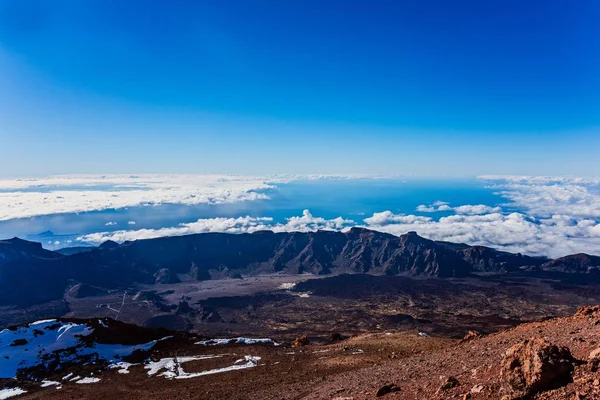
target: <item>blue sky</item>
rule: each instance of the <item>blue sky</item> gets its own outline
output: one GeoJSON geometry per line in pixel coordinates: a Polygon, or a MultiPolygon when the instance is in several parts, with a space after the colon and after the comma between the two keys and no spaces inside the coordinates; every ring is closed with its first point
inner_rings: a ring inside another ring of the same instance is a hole
{"type": "Polygon", "coordinates": [[[378,173],[436,175],[515,174],[594,174],[600,166],[600,4],[595,1],[326,1],[181,1],[176,3],[164,1],[54,1],[2,0],[0,10],[0,174],[13,176],[64,173],[141,173],[182,172],[205,173],[378,173]]]}

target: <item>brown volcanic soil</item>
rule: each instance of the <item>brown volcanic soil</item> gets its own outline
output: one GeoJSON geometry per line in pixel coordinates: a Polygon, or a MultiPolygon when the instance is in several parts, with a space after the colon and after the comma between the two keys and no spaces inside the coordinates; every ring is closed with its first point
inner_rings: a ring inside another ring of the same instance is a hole
{"type": "MultiPolygon", "coordinates": [[[[386,395],[390,399],[437,399],[460,398],[470,391],[470,399],[499,399],[505,394],[500,369],[502,359],[505,352],[509,347],[527,338],[544,338],[552,343],[568,347],[576,359],[587,360],[589,353],[600,346],[600,312],[590,316],[579,316],[560,318],[538,323],[523,324],[513,329],[426,354],[415,355],[399,361],[338,375],[329,381],[316,386],[308,396],[302,397],[308,399],[330,399],[337,396],[350,399],[372,398],[376,390],[383,385],[391,382],[399,386],[401,391],[386,395]],[[459,383],[456,387],[448,390],[439,390],[443,382],[450,376],[457,378],[459,383]],[[471,390],[478,385],[482,385],[483,389],[478,394],[471,390]]],[[[593,382],[600,377],[600,372],[592,373],[587,365],[576,367],[572,383],[562,388],[540,393],[531,399],[600,399],[600,384],[593,382]]]]}
{"type": "MultiPolygon", "coordinates": [[[[132,399],[269,399],[295,398],[310,394],[313,386],[338,374],[386,362],[392,359],[409,356],[415,352],[428,352],[452,345],[453,340],[440,338],[425,338],[418,336],[416,332],[400,332],[363,335],[328,344],[324,338],[320,338],[320,344],[312,344],[299,348],[294,348],[289,345],[275,346],[268,344],[212,346],[195,345],[192,341],[176,339],[162,342],[152,356],[157,358],[190,355],[213,354],[228,354],[222,358],[190,362],[183,365],[186,372],[194,372],[232,365],[233,361],[245,355],[261,356],[259,367],[182,380],[170,380],[157,376],[149,377],[141,365],[130,367],[130,374],[120,374],[115,370],[100,371],[98,367],[88,366],[72,372],[87,377],[92,372],[102,380],[97,384],[85,384],[65,383],[60,391],[54,388],[40,389],[36,386],[20,385],[31,392],[19,398],[28,399],[103,399],[109,398],[132,399]]],[[[53,379],[59,380],[66,372],[53,379]]]]}
{"type": "MultiPolygon", "coordinates": [[[[119,320],[142,325],[162,320],[171,329],[189,326],[193,331],[207,336],[272,335],[290,340],[304,333],[326,336],[335,331],[349,335],[378,331],[416,329],[440,336],[460,338],[470,329],[488,333],[548,317],[570,315],[582,304],[600,304],[598,285],[566,282],[557,279],[516,276],[480,277],[457,279],[417,279],[399,276],[345,275],[305,280],[315,276],[293,275],[275,275],[213,281],[137,287],[129,290],[119,320]],[[222,322],[207,322],[204,318],[205,310],[216,310],[222,322]],[[183,298],[193,311],[175,316],[177,306],[183,298]],[[148,296],[135,296],[139,291],[152,292],[159,301],[154,301],[148,296]],[[282,283],[297,283],[293,290],[278,289],[282,283]]],[[[109,295],[80,298],[66,297],[70,308],[69,317],[114,317],[123,300],[123,291],[117,291],[109,295]]]]}
{"type": "MultiPolygon", "coordinates": [[[[385,395],[384,399],[440,399],[461,398],[470,391],[470,399],[500,399],[504,393],[500,367],[503,355],[508,348],[526,338],[544,338],[550,342],[568,347],[577,359],[586,360],[590,352],[600,346],[600,311],[590,315],[579,315],[520,325],[515,328],[463,343],[448,339],[419,337],[415,332],[365,334],[332,344],[312,344],[301,348],[277,347],[266,345],[205,347],[177,341],[166,343],[161,350],[162,354],[200,354],[237,353],[231,359],[246,354],[262,356],[261,364],[255,368],[184,380],[167,380],[158,376],[148,377],[141,366],[132,367],[130,375],[122,375],[114,371],[106,371],[99,374],[101,381],[95,384],[83,385],[68,383],[60,390],[51,388],[28,394],[20,398],[33,399],[100,399],[104,398],[151,399],[373,399],[379,387],[392,383],[400,387],[399,391],[385,395]],[[451,376],[458,380],[457,386],[446,390],[439,390],[443,382],[451,376]]],[[[538,394],[531,399],[600,399],[600,372],[591,373],[589,364],[575,367],[573,382],[564,387],[538,394]]],[[[209,360],[184,366],[187,372],[216,367],[221,361],[209,360]]]]}

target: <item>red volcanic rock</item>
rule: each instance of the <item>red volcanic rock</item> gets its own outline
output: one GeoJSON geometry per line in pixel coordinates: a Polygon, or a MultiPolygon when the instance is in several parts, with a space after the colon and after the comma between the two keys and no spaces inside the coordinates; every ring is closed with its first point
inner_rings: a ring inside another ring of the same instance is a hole
{"type": "Polygon", "coordinates": [[[526,396],[565,385],[571,381],[571,374],[574,370],[574,360],[569,349],[563,346],[556,346],[541,338],[532,338],[523,341],[509,348],[506,352],[503,360],[501,373],[503,379],[516,398],[526,396]]]}
{"type": "Polygon", "coordinates": [[[466,335],[461,339],[461,343],[468,342],[482,337],[481,333],[474,331],[470,330],[472,331],[468,331],[466,335]]]}
{"type": "Polygon", "coordinates": [[[591,317],[595,315],[600,313],[600,305],[595,305],[593,306],[583,306],[578,309],[575,315],[575,317],[591,317]]]}
{"type": "Polygon", "coordinates": [[[305,335],[296,338],[292,344],[293,347],[301,347],[310,344],[310,342],[307,336],[305,335]]]}

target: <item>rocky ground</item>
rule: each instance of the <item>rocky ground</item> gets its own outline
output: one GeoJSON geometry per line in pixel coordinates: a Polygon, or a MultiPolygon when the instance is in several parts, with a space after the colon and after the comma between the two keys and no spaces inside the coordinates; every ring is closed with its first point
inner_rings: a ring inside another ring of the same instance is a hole
{"type": "MultiPolygon", "coordinates": [[[[126,374],[114,369],[105,371],[99,366],[87,365],[71,372],[86,376],[92,374],[100,380],[92,384],[62,383],[60,388],[40,388],[38,384],[20,384],[27,392],[18,398],[39,399],[93,399],[110,398],[139,399],[327,399],[350,400],[382,398],[387,399],[600,399],[600,307],[583,307],[573,316],[520,325],[511,329],[483,336],[472,331],[464,340],[425,336],[416,331],[386,332],[363,334],[347,338],[338,336],[301,338],[276,346],[272,343],[250,344],[202,345],[195,344],[198,339],[182,334],[159,343],[150,356],[154,361],[174,356],[181,361],[172,376],[149,375],[148,366],[143,363],[131,366],[126,374]],[[213,371],[232,365],[250,365],[250,367],[198,376],[189,376],[209,370],[213,371]],[[186,355],[206,358],[184,363],[186,355]],[[254,357],[256,364],[248,363],[248,357],[254,357]]],[[[65,371],[48,379],[60,380],[65,371]]]]}
{"type": "Polygon", "coordinates": [[[441,279],[437,278],[419,279],[398,276],[342,275],[315,279],[313,275],[290,275],[280,274],[221,280],[135,287],[104,294],[69,291],[65,296],[67,312],[42,314],[21,313],[15,316],[22,319],[14,322],[27,322],[35,319],[59,316],[82,318],[119,316],[119,320],[145,326],[162,326],[170,329],[191,331],[208,336],[272,335],[289,339],[304,334],[326,336],[335,331],[349,336],[364,333],[415,329],[437,336],[461,338],[469,329],[489,333],[549,317],[572,315],[580,304],[600,304],[600,293],[596,284],[565,283],[558,279],[515,276],[441,279]]]}

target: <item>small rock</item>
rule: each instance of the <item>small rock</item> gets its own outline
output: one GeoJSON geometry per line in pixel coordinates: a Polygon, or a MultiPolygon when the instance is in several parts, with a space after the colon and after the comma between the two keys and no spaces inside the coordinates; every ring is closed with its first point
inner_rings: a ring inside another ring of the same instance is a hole
{"type": "Polygon", "coordinates": [[[462,400],[467,400],[471,398],[471,393],[467,393],[462,396],[462,400]]]}
{"type": "Polygon", "coordinates": [[[344,337],[339,333],[335,332],[331,334],[328,340],[329,343],[332,343],[344,340],[344,337]]]}
{"type": "Polygon", "coordinates": [[[470,393],[477,394],[475,393],[480,393],[484,390],[484,386],[483,385],[477,384],[478,385],[474,385],[472,389],[471,388],[470,393]]]}
{"type": "Polygon", "coordinates": [[[482,336],[479,332],[471,330],[469,331],[468,331],[466,335],[461,339],[461,343],[468,342],[477,339],[481,338],[482,336]]]}
{"type": "Polygon", "coordinates": [[[387,394],[394,392],[401,391],[400,387],[399,387],[394,384],[388,384],[381,387],[376,391],[375,396],[377,397],[381,397],[387,394]]]}
{"type": "Polygon", "coordinates": [[[590,352],[588,359],[589,361],[589,367],[592,372],[597,372],[600,368],[600,348],[598,348],[590,352]]]}
{"type": "Polygon", "coordinates": [[[595,359],[596,358],[600,358],[600,348],[599,348],[592,350],[589,355],[589,360],[595,359]]]}
{"type": "Polygon", "coordinates": [[[454,377],[451,376],[447,378],[445,382],[441,385],[440,390],[447,390],[455,387],[459,385],[459,381],[454,377]]]}
{"type": "Polygon", "coordinates": [[[310,342],[307,336],[305,335],[296,338],[292,344],[293,347],[301,347],[310,344],[310,342]]]}

